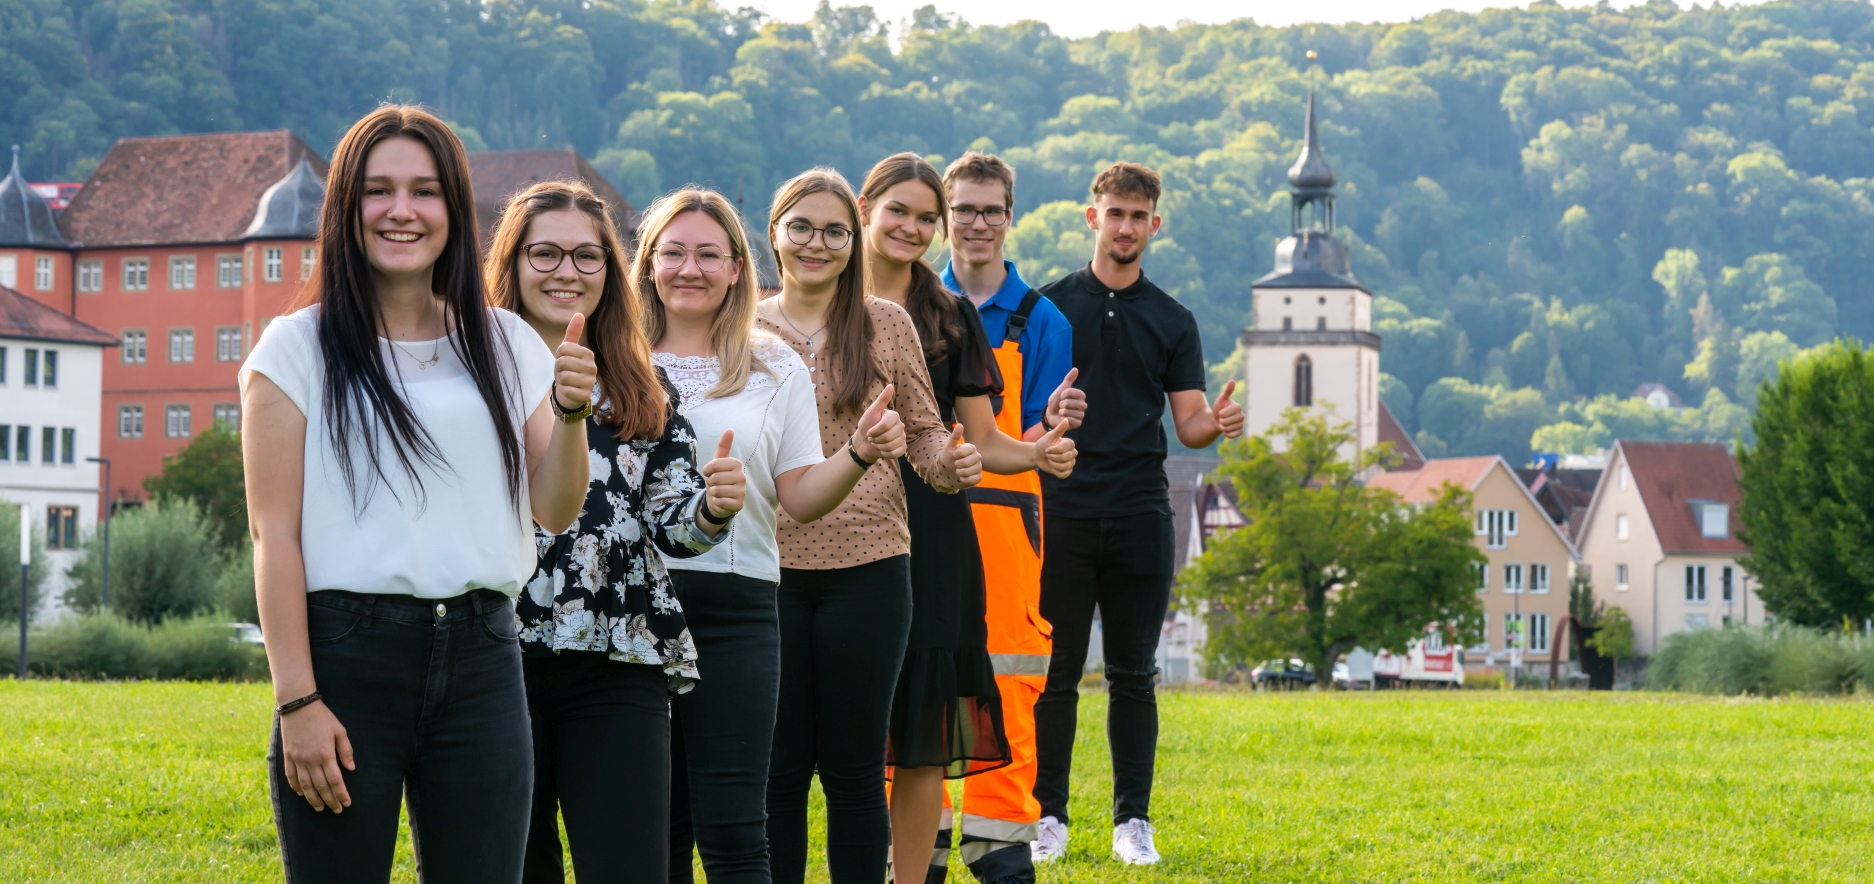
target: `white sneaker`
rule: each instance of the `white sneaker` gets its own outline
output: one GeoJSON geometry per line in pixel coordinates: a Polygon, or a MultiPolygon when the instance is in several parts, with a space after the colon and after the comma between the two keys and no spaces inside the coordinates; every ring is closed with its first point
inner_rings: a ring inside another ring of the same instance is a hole
{"type": "Polygon", "coordinates": [[[1030,843],[1032,861],[1036,863],[1048,862],[1064,856],[1069,835],[1067,827],[1054,817],[1046,816],[1037,821],[1038,839],[1030,843]]]}
{"type": "Polygon", "coordinates": [[[1113,852],[1118,859],[1129,865],[1149,865],[1158,863],[1160,857],[1153,844],[1154,827],[1144,819],[1132,819],[1115,827],[1113,833],[1113,852]]]}

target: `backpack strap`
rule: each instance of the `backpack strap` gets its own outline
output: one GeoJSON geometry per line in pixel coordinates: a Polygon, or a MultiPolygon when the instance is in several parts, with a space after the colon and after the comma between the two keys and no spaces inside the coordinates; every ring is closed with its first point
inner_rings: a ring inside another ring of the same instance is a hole
{"type": "Polygon", "coordinates": [[[1018,341],[1025,330],[1030,316],[1041,298],[1040,292],[1031,287],[1027,291],[1016,310],[1012,312],[1008,320],[1005,335],[1005,341],[1018,341]]]}

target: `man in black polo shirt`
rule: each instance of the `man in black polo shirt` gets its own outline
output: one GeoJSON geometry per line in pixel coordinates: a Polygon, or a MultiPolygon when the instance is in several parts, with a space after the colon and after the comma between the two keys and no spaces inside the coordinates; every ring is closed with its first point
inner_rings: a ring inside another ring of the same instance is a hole
{"type": "Polygon", "coordinates": [[[1081,456],[1072,477],[1062,481],[1043,475],[1045,553],[1041,581],[1041,615],[1053,625],[1053,649],[1046,689],[1035,707],[1039,771],[1034,793],[1043,815],[1032,851],[1036,861],[1050,861],[1066,852],[1068,798],[1080,674],[1084,668],[1095,605],[1100,611],[1109,702],[1107,727],[1114,773],[1113,852],[1128,865],[1157,863],[1148,814],[1158,728],[1154,684],[1156,650],[1168,607],[1173,573],[1172,513],[1164,467],[1168,444],[1160,422],[1168,400],[1179,440],[1188,448],[1205,449],[1221,435],[1240,436],[1245,420],[1229,383],[1213,408],[1204,395],[1206,372],[1194,315],[1144,277],[1139,262],[1161,221],[1154,211],[1161,189],[1159,175],[1138,163],[1116,163],[1095,178],[1086,222],[1098,237],[1092,263],[1040,289],[1065,314],[1073,328],[1073,362],[1088,404],[1083,424],[1071,432],[1081,456]]]}

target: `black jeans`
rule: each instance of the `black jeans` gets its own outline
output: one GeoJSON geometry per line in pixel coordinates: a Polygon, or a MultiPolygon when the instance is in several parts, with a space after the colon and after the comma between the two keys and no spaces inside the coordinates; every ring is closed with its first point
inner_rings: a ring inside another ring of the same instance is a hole
{"type": "Polygon", "coordinates": [[[307,626],[313,671],[325,704],[345,728],[357,768],[343,774],[353,804],[341,814],[317,811],[291,791],[283,770],[280,726],[276,717],[268,760],[272,797],[286,880],[295,883],[389,881],[401,805],[406,800],[420,880],[511,884],[520,878],[533,770],[513,604],[499,593],[482,589],[444,600],[326,590],[307,594],[307,626]]]}
{"type": "Polygon", "coordinates": [[[534,783],[524,876],[525,884],[562,884],[564,876],[556,816],[563,815],[578,884],[665,884],[669,823],[669,712],[667,675],[658,667],[612,661],[602,652],[564,651],[552,656],[530,656],[524,661],[527,708],[531,719],[534,749],[534,783]]]}
{"type": "Polygon", "coordinates": [[[669,573],[698,651],[700,678],[692,690],[673,699],[671,754],[672,789],[669,881],[678,884],[693,882],[692,847],[700,852],[709,884],[768,884],[771,880],[766,825],[766,799],[780,675],[780,643],[775,584],[737,574],[673,569],[669,573]]]}
{"type": "Polygon", "coordinates": [[[809,788],[817,770],[826,801],[828,874],[832,884],[878,884],[886,874],[891,829],[884,791],[884,761],[890,707],[908,639],[910,608],[909,556],[901,555],[849,568],[825,570],[783,569],[778,595],[781,636],[781,683],[768,791],[768,835],[774,881],[787,884],[804,881],[807,855],[807,812],[809,788]]]}
{"type": "Polygon", "coordinates": [[[1154,684],[1156,653],[1169,603],[1173,570],[1171,517],[1151,514],[1099,519],[1056,517],[1048,514],[1045,527],[1046,548],[1041,581],[1041,615],[1053,624],[1053,649],[1046,689],[1035,705],[1038,771],[1034,794],[1044,814],[1066,823],[1080,676],[1085,664],[1095,606],[1099,608],[1109,700],[1107,730],[1114,777],[1113,824],[1149,817],[1158,724],[1154,684]]]}

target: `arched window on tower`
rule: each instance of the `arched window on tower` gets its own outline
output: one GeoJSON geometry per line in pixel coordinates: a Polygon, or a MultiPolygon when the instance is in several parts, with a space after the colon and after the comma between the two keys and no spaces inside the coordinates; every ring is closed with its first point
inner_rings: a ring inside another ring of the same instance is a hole
{"type": "Polygon", "coordinates": [[[1309,357],[1304,354],[1297,358],[1294,365],[1293,405],[1297,407],[1308,407],[1312,405],[1312,363],[1309,357]]]}

